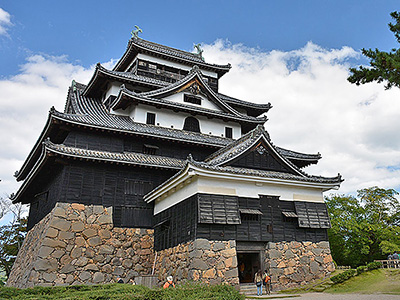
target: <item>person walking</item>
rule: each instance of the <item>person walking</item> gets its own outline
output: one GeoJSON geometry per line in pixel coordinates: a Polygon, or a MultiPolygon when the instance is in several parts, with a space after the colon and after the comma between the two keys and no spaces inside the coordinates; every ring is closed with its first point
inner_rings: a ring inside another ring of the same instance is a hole
{"type": "Polygon", "coordinates": [[[257,295],[262,295],[262,280],[263,282],[262,275],[262,271],[260,270],[255,274],[254,279],[254,281],[256,285],[257,289],[257,295]]]}
{"type": "Polygon", "coordinates": [[[266,294],[270,294],[271,290],[271,277],[268,275],[267,270],[265,270],[263,276],[263,283],[266,294]]]}
{"type": "Polygon", "coordinates": [[[173,278],[172,276],[168,276],[167,279],[167,280],[163,286],[164,289],[171,288],[169,287],[175,288],[175,284],[173,282],[173,278]]]}

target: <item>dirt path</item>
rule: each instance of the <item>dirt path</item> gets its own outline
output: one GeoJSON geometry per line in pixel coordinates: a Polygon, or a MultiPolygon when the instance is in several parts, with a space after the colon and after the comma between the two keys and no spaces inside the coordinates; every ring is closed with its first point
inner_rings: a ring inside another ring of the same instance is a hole
{"type": "Polygon", "coordinates": [[[400,300],[400,295],[375,294],[365,295],[367,294],[339,294],[317,293],[308,293],[304,294],[288,295],[280,294],[276,294],[268,296],[262,296],[258,299],[269,299],[290,300],[304,299],[315,300],[400,300]]]}

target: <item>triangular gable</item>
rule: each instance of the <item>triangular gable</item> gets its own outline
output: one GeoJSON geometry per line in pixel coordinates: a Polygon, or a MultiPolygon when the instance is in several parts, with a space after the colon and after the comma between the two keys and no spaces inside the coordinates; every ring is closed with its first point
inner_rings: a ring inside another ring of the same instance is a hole
{"type": "Polygon", "coordinates": [[[210,101],[220,108],[223,112],[230,113],[237,116],[241,116],[241,114],[230,106],[222,101],[218,96],[208,85],[204,80],[201,73],[200,69],[196,65],[186,77],[166,87],[152,91],[139,94],[145,97],[160,99],[165,98],[171,95],[183,92],[184,91],[191,93],[200,93],[210,101]]]}
{"type": "Polygon", "coordinates": [[[257,127],[238,140],[218,151],[205,160],[205,163],[216,166],[227,166],[249,168],[263,170],[268,170],[289,173],[304,176],[304,173],[279,153],[270,141],[270,138],[268,134],[261,125],[257,127]]]}
{"type": "Polygon", "coordinates": [[[237,167],[250,168],[264,170],[268,170],[295,174],[292,169],[288,167],[287,163],[282,160],[276,152],[272,151],[262,138],[258,143],[251,148],[246,151],[233,160],[223,165],[237,167]]]}

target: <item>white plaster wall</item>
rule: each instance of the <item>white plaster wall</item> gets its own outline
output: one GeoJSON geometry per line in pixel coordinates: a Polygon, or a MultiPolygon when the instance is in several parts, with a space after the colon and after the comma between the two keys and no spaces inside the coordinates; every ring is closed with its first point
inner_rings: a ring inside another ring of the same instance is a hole
{"type": "Polygon", "coordinates": [[[155,215],[167,209],[180,202],[197,193],[197,178],[194,178],[192,182],[189,184],[178,190],[174,193],[169,196],[170,197],[165,198],[162,200],[156,200],[155,202],[154,211],[154,215],[155,215]]]}
{"type": "Polygon", "coordinates": [[[221,112],[222,110],[215,104],[209,100],[205,97],[200,95],[197,95],[195,96],[202,99],[201,104],[201,105],[194,104],[189,102],[184,102],[184,93],[177,93],[164,98],[165,99],[174,102],[181,103],[187,105],[189,105],[195,107],[200,107],[217,111],[221,112]]]}
{"type": "MultiPolygon", "coordinates": [[[[130,111],[126,110],[126,115],[128,115],[136,122],[142,123],[146,123],[146,116],[147,112],[156,113],[156,125],[167,128],[183,129],[184,121],[187,117],[192,116],[189,114],[180,112],[176,113],[170,110],[164,109],[158,109],[152,106],[147,105],[139,104],[130,111]]],[[[208,119],[207,117],[199,116],[195,116],[199,121],[200,125],[200,129],[202,133],[209,134],[216,136],[225,136],[225,127],[231,127],[233,130],[233,138],[237,139],[241,137],[241,128],[240,124],[233,122],[225,122],[221,120],[217,119],[208,119]]],[[[120,115],[124,111],[119,110],[120,115]]]]}
{"type": "Polygon", "coordinates": [[[103,99],[107,99],[110,95],[117,96],[119,92],[121,85],[121,83],[117,82],[112,82],[109,87],[105,95],[105,98],[103,99]]]}
{"type": "Polygon", "coordinates": [[[161,200],[156,200],[154,210],[154,214],[159,213],[197,193],[227,195],[243,197],[259,198],[259,194],[263,195],[280,196],[280,200],[291,201],[324,202],[322,189],[293,186],[288,186],[277,184],[270,184],[253,181],[227,180],[220,180],[213,178],[195,177],[195,179],[189,184],[169,195],[168,197],[161,200]]]}
{"type": "MultiPolygon", "coordinates": [[[[156,58],[145,54],[139,54],[136,56],[140,59],[146,60],[152,62],[158,63],[164,65],[180,69],[187,71],[190,71],[192,68],[188,66],[168,61],[160,58],[156,58]]],[[[211,72],[206,70],[202,70],[199,65],[199,67],[203,75],[204,74],[206,76],[217,78],[217,73],[211,72]]]]}

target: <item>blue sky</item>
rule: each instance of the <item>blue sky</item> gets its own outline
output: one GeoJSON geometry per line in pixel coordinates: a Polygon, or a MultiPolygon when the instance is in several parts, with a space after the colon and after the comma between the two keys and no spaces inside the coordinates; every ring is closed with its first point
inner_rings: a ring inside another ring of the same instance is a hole
{"type": "Polygon", "coordinates": [[[234,44],[240,43],[252,48],[259,48],[264,51],[276,49],[287,51],[300,48],[311,41],[325,48],[338,48],[344,46],[349,46],[357,50],[363,47],[377,47],[381,49],[390,49],[395,46],[395,41],[386,24],[391,20],[388,14],[398,8],[399,1],[306,1],[204,1],[117,1],[113,2],[105,1],[42,1],[0,1],[0,6],[11,15],[12,26],[8,28],[9,37],[0,37],[0,76],[14,75],[27,56],[37,53],[43,53],[56,56],[67,55],[70,62],[77,62],[87,67],[100,61],[106,61],[112,58],[118,58],[122,53],[130,36],[130,32],[137,23],[143,30],[143,38],[182,49],[191,50],[193,43],[211,43],[219,38],[228,40],[234,44]]]}
{"type": "Polygon", "coordinates": [[[272,102],[273,108],[269,113],[266,127],[275,145],[306,153],[321,153],[323,158],[317,165],[305,169],[310,174],[333,176],[340,172],[345,180],[339,193],[354,193],[359,189],[375,185],[385,188],[400,188],[400,99],[400,89],[384,90],[384,86],[374,83],[358,87],[347,82],[349,67],[367,63],[360,53],[361,47],[388,50],[398,45],[387,25],[391,20],[389,13],[399,8],[397,1],[194,1],[34,1],[0,1],[0,145],[0,197],[16,191],[19,185],[12,176],[21,166],[37,139],[47,119],[48,110],[54,105],[59,111],[63,110],[68,86],[72,79],[87,84],[98,61],[110,69],[124,52],[134,25],[139,25],[143,30],[142,38],[191,52],[195,43],[203,43],[205,61],[220,64],[232,63],[232,70],[220,80],[220,92],[245,100],[260,103],[272,102]]]}

